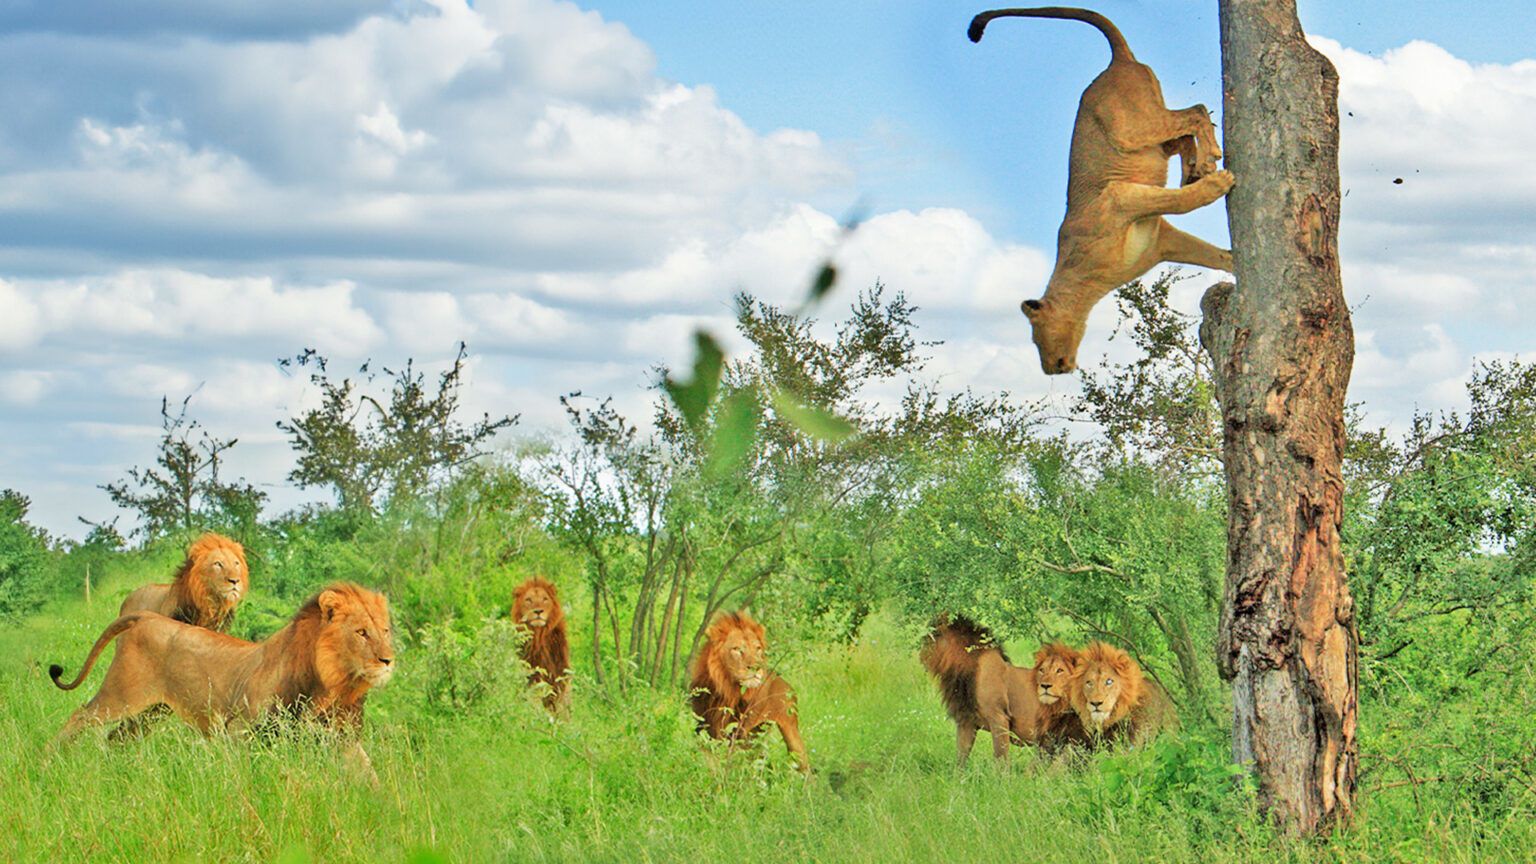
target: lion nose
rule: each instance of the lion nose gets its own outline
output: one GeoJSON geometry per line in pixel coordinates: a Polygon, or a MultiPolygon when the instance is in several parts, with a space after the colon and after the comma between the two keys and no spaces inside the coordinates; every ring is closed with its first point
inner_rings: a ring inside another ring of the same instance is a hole
{"type": "Polygon", "coordinates": [[[392,664],[392,657],[380,657],[379,660],[383,665],[388,666],[392,664]]]}
{"type": "Polygon", "coordinates": [[[1050,690],[1052,685],[1048,683],[1042,683],[1039,685],[1041,690],[1050,690]]]}
{"type": "Polygon", "coordinates": [[[1102,705],[1102,701],[1091,701],[1090,703],[1092,707],[1097,708],[1102,705]]]}

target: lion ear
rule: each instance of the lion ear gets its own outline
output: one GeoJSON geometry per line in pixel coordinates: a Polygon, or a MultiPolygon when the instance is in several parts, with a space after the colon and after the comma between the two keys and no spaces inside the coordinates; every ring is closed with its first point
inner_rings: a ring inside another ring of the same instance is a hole
{"type": "Polygon", "coordinates": [[[333,620],[336,612],[344,606],[345,598],[335,590],[327,589],[318,596],[318,604],[327,621],[333,620]]]}

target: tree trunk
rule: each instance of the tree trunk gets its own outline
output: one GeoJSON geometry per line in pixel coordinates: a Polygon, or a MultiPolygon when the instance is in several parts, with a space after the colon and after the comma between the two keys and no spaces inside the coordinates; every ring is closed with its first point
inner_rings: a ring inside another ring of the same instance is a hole
{"type": "Polygon", "coordinates": [[[1321,833],[1352,816],[1356,791],[1356,628],[1341,555],[1343,409],[1353,356],[1353,333],[1339,275],[1337,232],[1339,215],[1337,74],[1330,62],[1306,43],[1292,0],[1220,0],[1226,158],[1238,181],[1227,200],[1237,283],[1217,285],[1203,299],[1202,343],[1214,361],[1216,390],[1223,412],[1223,444],[1229,503],[1227,575],[1218,648],[1218,668],[1234,689],[1234,758],[1256,771],[1263,806],[1289,830],[1301,834],[1321,833]]]}

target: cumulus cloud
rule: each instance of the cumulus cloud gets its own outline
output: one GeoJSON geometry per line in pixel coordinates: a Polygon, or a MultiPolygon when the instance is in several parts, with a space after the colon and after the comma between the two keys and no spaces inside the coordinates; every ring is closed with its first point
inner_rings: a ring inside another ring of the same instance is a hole
{"type": "MultiPolygon", "coordinates": [[[[1041,375],[1018,302],[1040,294],[1051,266],[1050,251],[1013,244],[962,208],[920,207],[871,214],[851,236],[812,202],[855,198],[855,170],[813,131],[752,129],[707,85],[665,80],[652,50],[625,27],[563,0],[268,0],[145,0],[127,17],[111,2],[0,1],[0,233],[0,439],[23,443],[0,453],[0,477],[43,494],[37,511],[56,528],[106,507],[92,487],[150,459],[160,397],[193,394],[192,411],[216,434],[243,439],[231,467],[267,484],[279,508],[303,497],[280,483],[292,460],[273,422],[313,402],[305,376],[279,370],[272,360],[314,346],[348,369],[366,358],[438,370],[464,339],[474,357],[464,401],[473,412],[522,413],[524,430],[561,429],[560,393],[614,394],[623,410],[644,419],[653,365],[686,362],[696,326],[743,348],[731,332],[731,295],[740,290],[777,304],[799,300],[821,260],[835,254],[846,294],[881,281],[922,308],[920,337],[938,341],[929,370],[946,385],[1065,400],[1076,384],[1041,375]]],[[[1469,346],[1492,351],[1529,349],[1515,313],[1536,301],[1533,175],[1522,155],[1536,133],[1536,63],[1479,67],[1420,42],[1375,58],[1317,39],[1344,75],[1345,277],[1362,338],[1354,394],[1395,415],[1453,392],[1470,369],[1469,346]]],[[[1127,356],[1125,340],[1107,341],[1115,318],[1107,303],[1092,320],[1083,353],[1127,356]]],[[[1191,313],[1209,279],[1201,275],[1175,291],[1175,304],[1191,313]]]]}

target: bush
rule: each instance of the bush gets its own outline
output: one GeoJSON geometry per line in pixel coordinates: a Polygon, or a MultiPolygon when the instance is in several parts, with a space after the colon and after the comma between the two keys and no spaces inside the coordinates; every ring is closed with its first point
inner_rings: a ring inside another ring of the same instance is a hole
{"type": "Polygon", "coordinates": [[[427,624],[420,631],[411,659],[414,681],[419,682],[425,708],[440,714],[460,714],[466,711],[528,699],[525,690],[529,669],[520,656],[519,649],[526,637],[508,618],[487,618],[473,634],[466,634],[449,622],[427,624]]]}
{"type": "Polygon", "coordinates": [[[45,536],[42,531],[26,523],[25,519],[30,503],[29,499],[11,490],[0,491],[0,617],[16,617],[30,613],[40,607],[49,595],[54,572],[45,536]]]}

